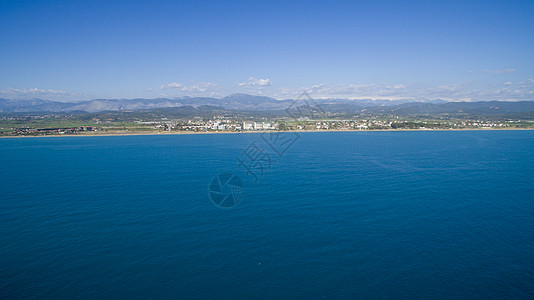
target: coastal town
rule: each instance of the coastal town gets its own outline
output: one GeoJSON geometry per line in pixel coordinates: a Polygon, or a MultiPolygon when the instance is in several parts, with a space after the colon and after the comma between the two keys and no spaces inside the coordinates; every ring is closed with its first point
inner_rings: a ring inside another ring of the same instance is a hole
{"type": "Polygon", "coordinates": [[[222,116],[217,116],[207,119],[199,117],[188,119],[179,119],[171,120],[163,117],[158,120],[102,120],[97,118],[82,122],[59,123],[45,122],[47,118],[41,116],[7,117],[0,117],[0,136],[32,136],[55,135],[75,135],[157,133],[195,133],[238,132],[271,131],[359,131],[382,130],[449,130],[472,129],[526,129],[534,127],[534,121],[514,120],[483,120],[479,119],[453,120],[430,120],[410,118],[403,118],[398,116],[384,117],[372,116],[365,119],[333,119],[311,120],[307,118],[301,118],[296,120],[285,118],[273,120],[244,120],[222,116]],[[67,125],[65,126],[52,126],[54,125],[67,125]]]}

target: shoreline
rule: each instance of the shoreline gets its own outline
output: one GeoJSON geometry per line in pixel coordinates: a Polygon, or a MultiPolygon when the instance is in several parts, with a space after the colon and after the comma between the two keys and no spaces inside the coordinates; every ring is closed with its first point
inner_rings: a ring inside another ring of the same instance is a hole
{"type": "Polygon", "coordinates": [[[168,132],[148,132],[134,131],[127,133],[119,132],[88,134],[63,134],[31,136],[20,135],[16,136],[0,136],[0,138],[35,138],[58,137],[95,137],[118,136],[155,136],[178,135],[193,135],[216,134],[246,134],[263,133],[286,132],[309,133],[324,133],[349,132],[353,133],[372,132],[418,132],[441,131],[513,131],[534,130],[534,128],[466,128],[464,129],[383,129],[361,130],[286,130],[282,131],[270,130],[246,131],[236,132],[227,131],[213,132],[190,132],[186,131],[168,132]]]}

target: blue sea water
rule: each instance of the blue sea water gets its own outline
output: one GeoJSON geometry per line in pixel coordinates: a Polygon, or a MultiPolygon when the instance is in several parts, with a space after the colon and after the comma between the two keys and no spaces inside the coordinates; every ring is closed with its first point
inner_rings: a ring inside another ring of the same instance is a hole
{"type": "Polygon", "coordinates": [[[37,298],[41,299],[180,298],[213,299],[256,298],[344,299],[361,298],[447,299],[452,298],[481,299],[493,298],[534,299],[534,131],[434,131],[416,132],[301,133],[282,155],[275,154],[260,134],[230,134],[37,138],[0,139],[0,299],[37,298]],[[244,193],[240,202],[232,208],[219,208],[210,200],[209,189],[212,178],[225,173],[237,175],[244,182],[244,193]],[[237,159],[255,157],[265,158],[248,171],[237,159]]]}

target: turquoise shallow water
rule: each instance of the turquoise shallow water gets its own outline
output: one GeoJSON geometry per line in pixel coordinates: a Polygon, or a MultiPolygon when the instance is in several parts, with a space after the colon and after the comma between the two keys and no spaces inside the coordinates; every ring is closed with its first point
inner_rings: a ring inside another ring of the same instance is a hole
{"type": "Polygon", "coordinates": [[[0,139],[0,299],[33,298],[57,299],[64,298],[326,298],[504,298],[526,299],[534,297],[534,131],[462,131],[458,132],[394,132],[304,133],[280,156],[257,134],[34,138],[0,139]],[[221,172],[237,175],[244,183],[244,195],[235,207],[222,209],[213,204],[209,196],[210,181],[221,172]],[[255,157],[258,153],[269,154],[251,170],[258,176],[257,181],[235,158],[255,157]]]}

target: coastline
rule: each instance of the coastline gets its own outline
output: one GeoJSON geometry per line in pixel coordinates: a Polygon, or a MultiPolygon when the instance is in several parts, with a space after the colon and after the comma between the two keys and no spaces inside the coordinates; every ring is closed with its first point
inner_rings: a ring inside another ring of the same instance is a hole
{"type": "Polygon", "coordinates": [[[193,135],[216,134],[247,134],[262,133],[285,132],[310,133],[323,133],[346,132],[358,133],[367,132],[417,132],[440,131],[513,131],[534,130],[534,128],[466,128],[462,129],[383,129],[361,130],[287,130],[281,131],[269,130],[247,131],[238,132],[234,131],[197,132],[180,131],[172,132],[150,132],[134,131],[126,133],[122,132],[98,133],[94,134],[88,133],[78,134],[74,134],[27,136],[22,135],[14,136],[0,136],[0,138],[32,138],[61,137],[95,137],[118,136],[154,136],[177,135],[193,135]]]}

